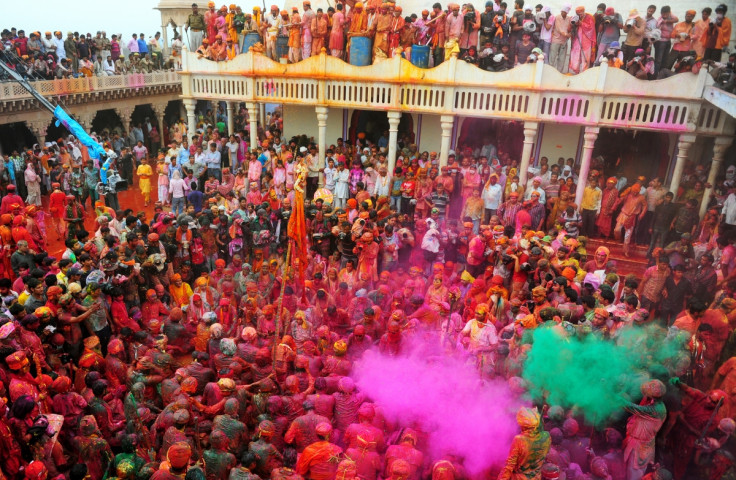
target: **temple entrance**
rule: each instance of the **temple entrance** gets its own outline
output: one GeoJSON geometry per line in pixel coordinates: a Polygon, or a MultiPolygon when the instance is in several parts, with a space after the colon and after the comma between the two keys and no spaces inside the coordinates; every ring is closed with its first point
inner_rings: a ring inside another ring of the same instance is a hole
{"type": "MultiPolygon", "coordinates": [[[[378,143],[379,139],[384,135],[388,138],[389,123],[386,112],[382,111],[376,111],[354,110],[351,116],[350,125],[348,136],[351,144],[355,144],[358,133],[365,133],[366,139],[375,144],[378,143]]],[[[415,137],[413,118],[410,114],[402,113],[398,128],[398,139],[400,145],[414,143],[415,137]]]]}
{"type": "Polygon", "coordinates": [[[496,147],[499,155],[508,154],[510,159],[514,159],[518,161],[521,157],[524,136],[523,131],[523,122],[475,118],[465,118],[462,124],[458,138],[456,151],[459,153],[468,147],[474,151],[490,143],[496,147]]]}
{"type": "Polygon", "coordinates": [[[593,150],[593,163],[590,168],[603,168],[604,175],[617,177],[624,176],[631,180],[643,175],[649,179],[659,177],[664,181],[667,176],[667,171],[670,160],[668,134],[657,132],[601,128],[593,150]]]}
{"type": "Polygon", "coordinates": [[[9,155],[16,151],[20,152],[37,142],[35,135],[28,127],[24,121],[6,124],[0,126],[0,154],[9,155]]]}

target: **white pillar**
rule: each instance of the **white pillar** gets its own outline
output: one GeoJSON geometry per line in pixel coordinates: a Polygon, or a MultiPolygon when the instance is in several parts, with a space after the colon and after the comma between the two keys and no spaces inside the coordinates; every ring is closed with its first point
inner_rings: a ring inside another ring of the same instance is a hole
{"type": "Polygon", "coordinates": [[[585,127],[584,134],[584,140],[581,164],[580,170],[578,176],[578,181],[576,191],[575,202],[579,208],[582,201],[584,190],[588,183],[588,177],[590,169],[590,165],[592,158],[593,149],[599,133],[600,129],[599,127],[585,127]]]}
{"type": "Polygon", "coordinates": [[[248,114],[249,128],[250,132],[250,136],[249,149],[254,149],[258,146],[257,125],[257,120],[258,110],[256,102],[246,102],[246,106],[248,114]]]}
{"type": "MultiPolygon", "coordinates": [[[[196,135],[196,114],[195,116],[196,100],[194,99],[189,99],[185,98],[183,101],[184,106],[186,110],[187,122],[187,130],[190,141],[192,136],[196,135]]],[[[163,132],[162,135],[163,138],[163,132]]]]}
{"type": "Polygon", "coordinates": [[[396,164],[398,137],[398,128],[401,117],[401,112],[393,111],[388,111],[387,114],[389,125],[388,158],[387,156],[388,168],[388,172],[389,176],[393,176],[393,174],[396,164]]]}
{"type": "Polygon", "coordinates": [[[709,201],[713,191],[713,185],[715,182],[722,164],[726,152],[732,142],[733,137],[721,136],[715,138],[713,149],[713,157],[707,181],[710,187],[706,187],[700,206],[700,215],[701,219],[705,215],[709,201]]]}
{"type": "Polygon", "coordinates": [[[520,185],[526,185],[528,171],[533,147],[535,143],[539,125],[538,122],[528,122],[524,122],[524,128],[523,132],[524,134],[523,147],[519,169],[520,185]]]}
{"type": "Polygon", "coordinates": [[[679,188],[685,164],[688,157],[688,153],[696,138],[696,136],[692,134],[680,134],[678,141],[676,162],[669,189],[675,196],[677,200],[677,192],[679,188]]]}
{"type": "Polygon", "coordinates": [[[234,134],[234,106],[232,101],[226,101],[227,123],[228,135],[234,134]]]}
{"type": "MultiPolygon", "coordinates": [[[[319,106],[315,108],[318,124],[318,162],[321,167],[325,167],[326,151],[327,143],[326,136],[328,115],[329,109],[326,107],[319,106]]],[[[319,183],[320,187],[324,185],[324,177],[322,172],[319,173],[319,183]]]]}
{"type": "Polygon", "coordinates": [[[160,140],[160,147],[164,149],[164,116],[165,110],[168,104],[164,103],[162,104],[152,104],[152,110],[153,110],[157,120],[160,140]]]}
{"type": "Polygon", "coordinates": [[[439,164],[440,168],[447,165],[451,141],[451,137],[454,124],[455,117],[451,115],[442,115],[440,119],[442,128],[440,149],[439,164]]]}

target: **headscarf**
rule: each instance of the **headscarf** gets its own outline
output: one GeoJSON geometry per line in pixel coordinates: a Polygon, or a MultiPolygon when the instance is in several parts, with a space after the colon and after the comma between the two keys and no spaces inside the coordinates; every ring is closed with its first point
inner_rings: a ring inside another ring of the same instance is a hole
{"type": "Polygon", "coordinates": [[[536,408],[521,407],[517,413],[516,419],[518,423],[522,430],[534,430],[538,428],[540,424],[541,418],[539,413],[536,408]]]}

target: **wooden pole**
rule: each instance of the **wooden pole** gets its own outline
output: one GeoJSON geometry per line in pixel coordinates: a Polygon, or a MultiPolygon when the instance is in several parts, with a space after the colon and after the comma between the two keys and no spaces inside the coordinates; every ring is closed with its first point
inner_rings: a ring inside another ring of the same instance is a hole
{"type": "Polygon", "coordinates": [[[280,294],[277,302],[277,306],[276,310],[277,314],[276,319],[276,323],[274,337],[274,343],[272,351],[272,360],[275,368],[276,354],[276,348],[280,340],[279,336],[280,334],[282,312],[283,310],[283,298],[285,291],[286,282],[289,272],[292,247],[294,240],[290,239],[288,244],[287,253],[284,265],[280,290],[280,294]]]}

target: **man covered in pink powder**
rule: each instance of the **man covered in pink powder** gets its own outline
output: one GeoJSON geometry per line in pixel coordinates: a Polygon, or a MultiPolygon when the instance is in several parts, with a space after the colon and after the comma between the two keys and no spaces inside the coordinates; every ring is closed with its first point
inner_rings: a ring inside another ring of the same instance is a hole
{"type": "Polygon", "coordinates": [[[359,423],[350,424],[344,434],[344,442],[347,447],[346,456],[355,462],[358,476],[365,480],[376,480],[381,471],[381,458],[380,454],[385,448],[383,432],[372,424],[375,414],[373,405],[365,403],[360,406],[358,413],[359,423]]]}
{"type": "Polygon", "coordinates": [[[514,437],[506,463],[499,475],[497,480],[529,480],[541,478],[541,468],[549,451],[551,442],[549,433],[543,430],[541,423],[541,418],[536,408],[521,407],[517,414],[517,422],[521,428],[521,434],[514,437]]]}
{"type": "Polygon", "coordinates": [[[666,386],[659,380],[652,380],[642,384],[641,389],[643,398],[638,405],[629,404],[624,408],[632,414],[627,423],[627,431],[624,443],[624,454],[628,480],[640,480],[644,474],[650,462],[654,462],[656,437],[667,416],[667,412],[662,398],[666,392],[666,386]]]}
{"type": "Polygon", "coordinates": [[[386,451],[385,460],[385,469],[386,477],[390,477],[393,471],[392,467],[395,462],[400,461],[406,462],[409,466],[407,474],[404,478],[406,480],[417,480],[419,479],[424,459],[423,453],[416,448],[417,438],[417,432],[407,427],[403,432],[400,438],[399,444],[390,446],[386,451]]]}

